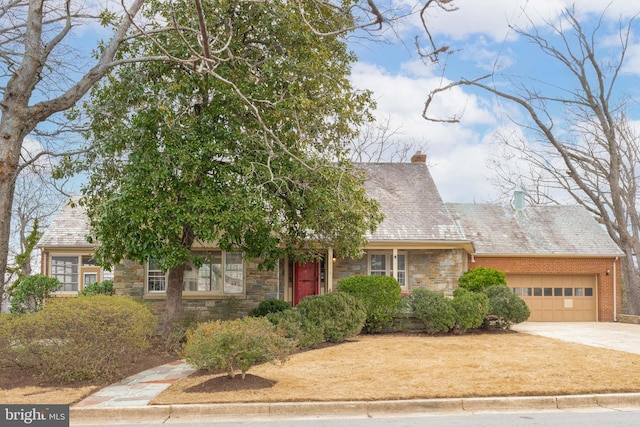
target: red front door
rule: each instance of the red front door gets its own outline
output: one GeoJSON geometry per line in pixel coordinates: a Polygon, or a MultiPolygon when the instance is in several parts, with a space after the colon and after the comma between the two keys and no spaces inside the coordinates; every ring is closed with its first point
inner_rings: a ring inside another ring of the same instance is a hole
{"type": "Polygon", "coordinates": [[[317,295],[318,291],[318,270],[319,264],[316,262],[309,262],[302,264],[296,262],[294,265],[294,305],[297,305],[304,297],[312,295],[317,295]]]}

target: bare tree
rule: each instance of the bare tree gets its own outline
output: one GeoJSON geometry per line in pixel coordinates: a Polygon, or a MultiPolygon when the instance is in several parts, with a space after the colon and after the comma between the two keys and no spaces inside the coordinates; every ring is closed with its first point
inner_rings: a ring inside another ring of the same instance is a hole
{"type": "Polygon", "coordinates": [[[421,142],[411,138],[407,138],[403,136],[401,127],[392,127],[391,118],[387,117],[386,119],[368,124],[362,127],[356,139],[351,142],[351,160],[358,163],[379,162],[405,162],[417,151],[426,151],[427,142],[421,142]]]}
{"type": "Polygon", "coordinates": [[[468,86],[481,89],[519,107],[525,113],[526,121],[511,120],[523,128],[530,143],[505,139],[530,164],[533,171],[541,171],[538,176],[566,192],[595,216],[624,253],[622,260],[623,285],[626,292],[628,309],[631,314],[640,314],[640,278],[636,267],[640,260],[639,218],[637,205],[638,189],[638,139],[626,114],[625,100],[617,88],[636,18],[619,22],[617,49],[606,46],[607,52],[599,51],[606,9],[594,26],[587,29],[583,27],[574,8],[564,10],[558,23],[547,21],[544,28],[552,33],[547,35],[533,25],[531,30],[514,29],[516,33],[539,48],[541,52],[564,69],[572,84],[563,82],[562,86],[534,78],[503,81],[495,74],[472,80],[463,79],[434,90],[427,99],[423,115],[424,119],[456,123],[458,118],[435,118],[429,115],[429,106],[435,96],[455,87],[468,86]],[[491,76],[493,83],[487,81],[491,76]]]}
{"type": "MultiPolygon", "coordinates": [[[[65,154],[44,149],[28,161],[21,161],[22,148],[26,137],[34,133],[40,124],[73,107],[97,81],[101,79],[115,63],[113,58],[129,32],[131,21],[143,5],[144,0],[134,0],[114,30],[111,39],[104,47],[94,64],[86,69],[76,66],[78,59],[69,45],[69,40],[75,27],[100,18],[89,14],[81,4],[68,0],[56,3],[43,0],[10,0],[0,6],[0,91],[2,95],[0,103],[0,271],[4,276],[8,260],[11,217],[16,181],[20,172],[42,156],[65,154]]],[[[0,281],[0,294],[4,294],[4,281],[0,281]]]]}

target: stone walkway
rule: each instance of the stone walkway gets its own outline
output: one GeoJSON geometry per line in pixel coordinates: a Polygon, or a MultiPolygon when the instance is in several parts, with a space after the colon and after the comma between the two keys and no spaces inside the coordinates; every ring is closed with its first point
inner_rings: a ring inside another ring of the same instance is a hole
{"type": "Polygon", "coordinates": [[[151,400],[171,385],[180,379],[185,377],[196,371],[188,365],[182,360],[180,360],[141,372],[100,390],[74,405],[76,407],[89,407],[93,408],[106,407],[121,407],[125,406],[136,407],[148,405],[151,400]]]}

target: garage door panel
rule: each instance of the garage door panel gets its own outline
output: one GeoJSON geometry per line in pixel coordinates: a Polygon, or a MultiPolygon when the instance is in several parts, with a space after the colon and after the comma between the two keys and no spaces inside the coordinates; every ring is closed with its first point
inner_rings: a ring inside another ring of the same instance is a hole
{"type": "Polygon", "coordinates": [[[516,288],[531,311],[530,321],[596,321],[596,275],[554,275],[533,274],[529,275],[506,275],[508,287],[516,288]]]}

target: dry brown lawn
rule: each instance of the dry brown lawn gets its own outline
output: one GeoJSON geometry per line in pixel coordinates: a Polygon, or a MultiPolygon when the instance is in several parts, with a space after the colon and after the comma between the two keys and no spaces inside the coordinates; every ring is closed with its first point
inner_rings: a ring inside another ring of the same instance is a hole
{"type": "Polygon", "coordinates": [[[640,355],[592,347],[524,334],[498,334],[432,337],[428,336],[396,336],[392,335],[364,336],[343,344],[296,354],[283,366],[265,364],[253,368],[248,373],[276,383],[270,387],[251,390],[219,391],[207,385],[219,383],[220,374],[193,375],[178,382],[157,397],[152,404],[247,402],[364,400],[535,395],[556,395],[625,392],[640,392],[640,355]]]}

